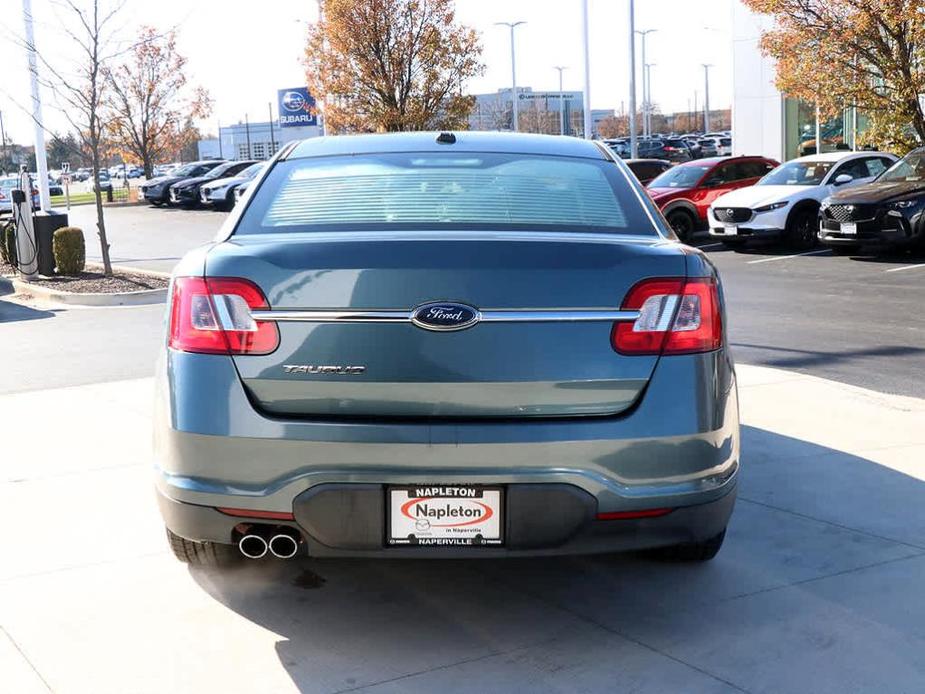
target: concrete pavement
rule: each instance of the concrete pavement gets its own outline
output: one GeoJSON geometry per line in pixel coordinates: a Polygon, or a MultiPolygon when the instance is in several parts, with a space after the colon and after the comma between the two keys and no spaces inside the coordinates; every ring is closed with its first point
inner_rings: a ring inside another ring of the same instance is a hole
{"type": "MultiPolygon", "coordinates": [[[[107,207],[104,214],[110,246],[111,259],[115,264],[168,272],[188,250],[212,240],[228,213],[208,209],[200,210],[185,210],[178,208],[155,208],[141,204],[141,206],[107,207]]],[[[95,207],[91,205],[74,206],[69,213],[69,224],[80,227],[84,230],[88,260],[99,262],[101,258],[97,233],[95,207]]]]}
{"type": "Polygon", "coordinates": [[[740,498],[723,551],[708,565],[667,565],[632,556],[502,561],[316,561],[256,564],[225,574],[186,568],[169,556],[152,496],[150,476],[150,379],[138,379],[0,395],[0,419],[8,433],[0,476],[0,506],[17,531],[6,534],[0,568],[0,691],[117,693],[226,691],[377,692],[627,691],[646,692],[920,692],[925,678],[925,432],[925,400],[886,395],[782,370],[739,366],[744,430],[740,498]]]}

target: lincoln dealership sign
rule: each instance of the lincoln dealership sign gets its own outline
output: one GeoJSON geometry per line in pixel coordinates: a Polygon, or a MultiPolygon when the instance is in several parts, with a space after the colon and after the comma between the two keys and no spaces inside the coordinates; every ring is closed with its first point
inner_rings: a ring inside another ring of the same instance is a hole
{"type": "Polygon", "coordinates": [[[314,112],[315,100],[309,93],[307,87],[298,87],[298,88],[278,90],[278,103],[279,123],[280,127],[290,127],[317,126],[317,117],[314,112]]]}

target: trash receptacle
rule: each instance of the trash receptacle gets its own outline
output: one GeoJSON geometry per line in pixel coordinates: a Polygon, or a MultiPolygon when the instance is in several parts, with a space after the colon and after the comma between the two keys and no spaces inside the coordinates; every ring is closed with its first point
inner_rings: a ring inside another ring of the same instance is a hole
{"type": "Polygon", "coordinates": [[[34,227],[37,249],[38,274],[50,276],[54,274],[55,264],[53,249],[53,237],[56,230],[68,225],[68,215],[64,213],[39,211],[34,214],[34,227]]]}

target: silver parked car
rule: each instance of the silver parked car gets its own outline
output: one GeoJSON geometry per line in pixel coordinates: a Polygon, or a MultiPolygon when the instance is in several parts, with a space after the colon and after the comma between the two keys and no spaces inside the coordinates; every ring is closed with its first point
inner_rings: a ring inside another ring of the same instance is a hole
{"type": "Polygon", "coordinates": [[[649,548],[678,559],[710,560],[720,548],[734,504],[739,456],[739,425],[735,373],[726,335],[723,293],[717,271],[700,251],[679,244],[638,182],[606,145],[571,138],[463,132],[317,138],[285,147],[255,180],[214,243],[189,253],[177,267],[170,288],[168,332],[157,378],[156,447],[158,498],[173,552],[183,561],[212,565],[265,556],[471,557],[608,552],[649,548]]]}

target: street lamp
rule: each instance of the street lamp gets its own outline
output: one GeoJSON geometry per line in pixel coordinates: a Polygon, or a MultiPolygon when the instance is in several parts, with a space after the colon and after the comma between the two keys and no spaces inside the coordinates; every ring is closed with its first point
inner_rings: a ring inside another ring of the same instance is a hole
{"type": "Polygon", "coordinates": [[[630,86],[628,124],[630,140],[630,154],[631,158],[637,158],[638,152],[638,147],[636,129],[636,99],[635,70],[635,32],[634,28],[635,24],[634,0],[629,0],[628,5],[628,30],[629,60],[629,80],[630,86]]]}
{"type": "Polygon", "coordinates": [[[651,114],[652,116],[651,86],[651,68],[657,65],[653,63],[648,63],[644,65],[645,71],[646,95],[645,93],[646,109],[645,114],[646,128],[650,136],[652,135],[651,114]]]}
{"type": "Polygon", "coordinates": [[[649,106],[649,95],[648,78],[646,70],[646,39],[647,35],[656,31],[656,29],[635,30],[634,32],[642,37],[641,51],[641,55],[643,70],[643,135],[649,136],[650,125],[648,116],[649,106]]]}
{"type": "Polygon", "coordinates": [[[709,68],[713,66],[710,64],[702,64],[704,71],[705,83],[704,106],[704,134],[706,134],[710,131],[709,120],[709,115],[710,111],[709,106],[709,68]]]}
{"type": "Polygon", "coordinates": [[[589,41],[589,13],[588,0],[582,0],[582,36],[584,79],[583,110],[583,135],[585,139],[592,139],[593,135],[592,130],[592,120],[590,94],[590,64],[589,41]]]}
{"type": "Polygon", "coordinates": [[[560,103],[559,101],[560,119],[560,135],[565,135],[565,113],[564,102],[563,79],[563,71],[567,69],[567,66],[554,66],[554,69],[558,71],[559,75],[559,95],[560,103]]]}
{"type": "Polygon", "coordinates": [[[510,33],[511,57],[512,83],[512,103],[513,109],[512,116],[513,120],[512,129],[514,132],[518,132],[518,105],[516,81],[515,54],[514,29],[518,26],[527,23],[524,21],[518,21],[514,22],[496,22],[495,25],[501,25],[509,27],[510,33]]]}

